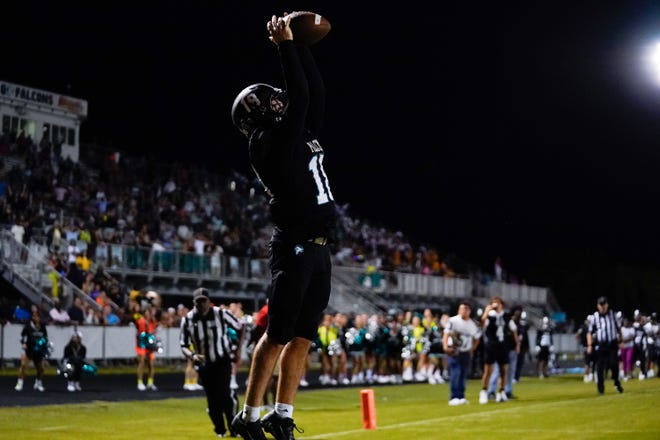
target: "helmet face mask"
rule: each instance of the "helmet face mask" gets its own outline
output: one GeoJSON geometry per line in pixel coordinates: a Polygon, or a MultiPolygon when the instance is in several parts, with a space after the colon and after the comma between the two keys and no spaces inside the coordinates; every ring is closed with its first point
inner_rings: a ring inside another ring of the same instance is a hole
{"type": "Polygon", "coordinates": [[[249,137],[254,130],[259,127],[269,127],[281,121],[285,115],[288,107],[288,100],[286,96],[286,92],[282,90],[263,83],[257,83],[247,87],[238,94],[234,101],[232,108],[232,119],[234,124],[245,136],[249,137]]]}

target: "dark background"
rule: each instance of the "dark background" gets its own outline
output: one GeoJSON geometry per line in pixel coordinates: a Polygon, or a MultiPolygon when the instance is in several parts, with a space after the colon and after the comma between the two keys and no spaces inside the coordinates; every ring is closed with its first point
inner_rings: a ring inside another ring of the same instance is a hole
{"type": "Polygon", "coordinates": [[[611,295],[613,306],[630,315],[633,309],[656,310],[660,291],[658,215],[660,140],[660,88],[651,81],[642,61],[643,49],[660,36],[660,5],[653,1],[474,3],[464,5],[414,1],[402,5],[359,2],[311,1],[172,1],[2,2],[0,79],[82,98],[89,102],[89,118],[82,126],[82,140],[137,153],[157,153],[160,159],[207,163],[223,173],[234,169],[249,175],[245,141],[230,122],[230,107],[237,92],[254,81],[282,85],[276,50],[267,39],[265,24],[271,14],[303,9],[324,14],[333,25],[330,34],[313,48],[329,91],[326,125],[321,138],[336,200],[350,205],[351,212],[437,248],[491,272],[496,256],[502,256],[507,271],[529,284],[551,286],[561,304],[574,317],[593,310],[597,295],[611,295]]]}

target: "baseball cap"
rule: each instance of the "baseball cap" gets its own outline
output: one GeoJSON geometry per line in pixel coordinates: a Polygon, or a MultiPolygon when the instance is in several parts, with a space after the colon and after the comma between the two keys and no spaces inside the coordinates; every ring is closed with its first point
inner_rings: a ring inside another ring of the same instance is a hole
{"type": "Polygon", "coordinates": [[[597,300],[597,304],[604,304],[608,303],[607,297],[604,296],[600,296],[597,300]]]}
{"type": "Polygon", "coordinates": [[[209,298],[209,293],[208,289],[204,288],[198,288],[193,291],[193,301],[195,301],[199,298],[202,297],[209,298]]]}

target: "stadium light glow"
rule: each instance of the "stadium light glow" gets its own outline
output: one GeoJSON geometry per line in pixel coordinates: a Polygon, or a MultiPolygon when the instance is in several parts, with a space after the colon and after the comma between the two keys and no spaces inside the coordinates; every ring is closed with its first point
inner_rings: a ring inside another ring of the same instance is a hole
{"type": "Polygon", "coordinates": [[[660,42],[656,42],[648,47],[647,52],[645,58],[648,70],[651,76],[655,81],[655,83],[660,87],[660,42]]]}

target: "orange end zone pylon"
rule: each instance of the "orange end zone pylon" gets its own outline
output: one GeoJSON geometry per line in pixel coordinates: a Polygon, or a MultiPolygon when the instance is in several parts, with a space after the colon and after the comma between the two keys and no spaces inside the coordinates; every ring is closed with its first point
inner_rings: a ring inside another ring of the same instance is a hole
{"type": "Polygon", "coordinates": [[[361,402],[363,422],[363,429],[376,429],[376,413],[374,391],[373,389],[365,389],[360,391],[361,397],[361,402]]]}

